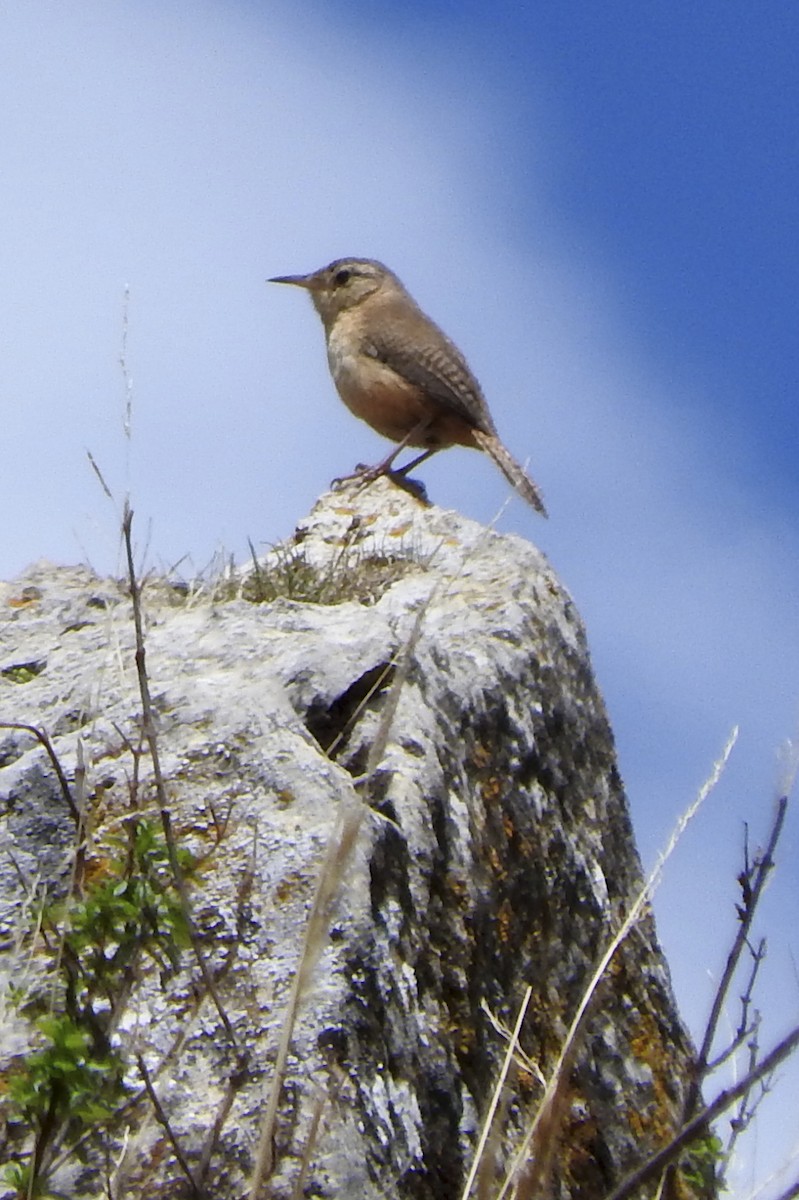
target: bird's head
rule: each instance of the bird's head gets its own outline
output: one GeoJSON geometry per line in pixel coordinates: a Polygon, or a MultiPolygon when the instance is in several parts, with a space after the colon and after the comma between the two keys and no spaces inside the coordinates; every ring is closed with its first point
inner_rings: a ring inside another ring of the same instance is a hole
{"type": "Polygon", "coordinates": [[[312,273],[305,275],[293,275],[271,278],[269,282],[290,284],[307,289],[326,329],[330,328],[340,313],[358,305],[378,291],[394,291],[405,292],[403,286],[391,270],[376,260],[352,258],[339,259],[312,273]]]}

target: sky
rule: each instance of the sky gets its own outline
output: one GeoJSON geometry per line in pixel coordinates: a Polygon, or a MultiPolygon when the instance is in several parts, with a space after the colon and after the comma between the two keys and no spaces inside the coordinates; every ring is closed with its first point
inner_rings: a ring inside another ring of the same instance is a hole
{"type": "MultiPolygon", "coordinates": [[[[328,381],[320,324],[303,294],[266,285],[267,276],[310,271],[341,255],[384,259],[470,358],[504,440],[542,485],[552,518],[546,523],[515,500],[498,526],[531,539],[546,552],[579,606],[614,729],[642,858],[649,867],[737,724],[741,732],[727,772],[678,848],[655,906],[683,1015],[697,1035],[732,936],[745,821],[754,847],[763,842],[799,711],[799,557],[796,402],[799,166],[798,7],[733,0],[576,2],[318,0],[314,2],[34,0],[0,4],[0,108],[3,118],[0,206],[0,407],[2,414],[0,577],[11,578],[39,557],[117,571],[119,503],[130,495],[142,558],[190,577],[223,555],[246,559],[248,538],[263,548],[288,535],[333,477],[385,453],[380,439],[346,412],[328,381]],[[90,451],[116,499],[109,502],[86,459],[90,451]]],[[[759,928],[770,938],[762,1008],[769,1039],[799,1020],[797,817],[791,813],[759,928]]],[[[452,449],[422,469],[432,499],[485,523],[507,498],[504,481],[484,456],[452,449]]],[[[745,1196],[799,1141],[795,1115],[776,1091],[738,1167],[735,1195],[745,1196]]]]}

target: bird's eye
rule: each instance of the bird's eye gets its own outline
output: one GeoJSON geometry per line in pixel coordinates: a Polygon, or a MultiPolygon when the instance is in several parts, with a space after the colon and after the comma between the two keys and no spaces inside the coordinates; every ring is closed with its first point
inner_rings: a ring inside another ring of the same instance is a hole
{"type": "Polygon", "coordinates": [[[349,280],[351,278],[352,272],[346,268],[342,268],[335,273],[334,278],[334,283],[338,286],[344,286],[349,280]]]}

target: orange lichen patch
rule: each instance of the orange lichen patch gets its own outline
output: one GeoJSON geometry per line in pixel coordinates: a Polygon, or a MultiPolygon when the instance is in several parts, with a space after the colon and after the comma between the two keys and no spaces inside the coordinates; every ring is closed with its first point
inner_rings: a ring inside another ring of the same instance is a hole
{"type": "Polygon", "coordinates": [[[625,1115],[630,1128],[637,1141],[643,1141],[646,1133],[645,1123],[639,1110],[631,1108],[627,1108],[625,1115]]]}
{"type": "Polygon", "coordinates": [[[447,876],[446,886],[456,905],[459,909],[463,907],[469,896],[468,888],[465,881],[453,872],[449,872],[447,876]]]}
{"type": "Polygon", "coordinates": [[[636,1111],[635,1123],[631,1122],[631,1127],[638,1137],[644,1138],[662,1146],[673,1137],[676,1124],[673,1106],[665,1081],[674,1075],[674,1061],[668,1048],[664,1043],[661,1032],[651,1012],[640,1012],[629,1041],[630,1049],[634,1056],[649,1067],[652,1073],[652,1101],[636,1111]]]}
{"type": "Polygon", "coordinates": [[[293,897],[299,892],[309,888],[311,882],[306,875],[299,871],[295,871],[284,877],[277,885],[274,892],[274,896],[278,903],[284,903],[293,897]]]}
{"type": "Polygon", "coordinates": [[[480,790],[483,801],[489,804],[500,799],[503,792],[503,781],[499,778],[495,776],[491,776],[481,784],[480,790]]]}
{"type": "Polygon", "coordinates": [[[478,769],[484,768],[489,762],[491,758],[491,753],[489,749],[481,743],[476,743],[472,750],[471,756],[474,766],[478,769]]]}
{"type": "Polygon", "coordinates": [[[499,853],[495,847],[491,847],[488,852],[488,859],[490,867],[496,876],[501,880],[506,878],[507,872],[499,853]]]}
{"type": "Polygon", "coordinates": [[[413,528],[413,522],[409,520],[397,526],[396,526],[389,530],[389,536],[394,537],[401,537],[413,528]]]}
{"type": "Polygon", "coordinates": [[[169,1149],[169,1145],[166,1138],[159,1138],[153,1145],[150,1150],[149,1157],[149,1161],[148,1165],[152,1168],[156,1167],[159,1163],[163,1161],[167,1154],[169,1149]]]}
{"type": "Polygon", "coordinates": [[[626,976],[627,973],[625,964],[620,954],[618,952],[611,960],[608,969],[609,974],[615,979],[621,980],[622,976],[626,976]]]}
{"type": "Polygon", "coordinates": [[[446,1036],[458,1056],[465,1056],[473,1051],[477,1038],[477,1032],[474,1023],[470,1021],[465,1023],[453,1015],[450,1020],[445,1020],[442,1026],[442,1031],[446,1036]]]}
{"type": "Polygon", "coordinates": [[[8,601],[8,606],[12,608],[19,609],[27,607],[40,601],[42,597],[42,592],[37,588],[33,586],[28,586],[23,588],[19,596],[11,597],[8,601]]]}
{"type": "MultiPolygon", "coordinates": [[[[571,1117],[566,1122],[562,1142],[564,1158],[564,1170],[568,1182],[575,1182],[593,1175],[596,1170],[595,1148],[598,1135],[596,1121],[590,1115],[576,1115],[574,1104],[571,1117]]],[[[585,1112],[585,1104],[580,1102],[578,1112],[585,1112]]]]}
{"type": "Polygon", "coordinates": [[[110,858],[92,856],[86,862],[83,869],[82,880],[84,886],[95,886],[110,878],[119,876],[119,864],[110,858]]]}
{"type": "Polygon", "coordinates": [[[501,905],[497,914],[497,924],[498,938],[501,943],[506,944],[510,939],[510,934],[513,917],[512,907],[509,900],[506,899],[501,905]]]}
{"type": "Polygon", "coordinates": [[[520,856],[524,859],[532,858],[536,850],[535,844],[528,838],[524,837],[518,839],[518,851],[520,856]]]}
{"type": "Polygon", "coordinates": [[[504,813],[502,819],[504,831],[507,839],[510,840],[515,836],[515,828],[513,820],[509,813],[504,813]]]}
{"type": "Polygon", "coordinates": [[[541,1085],[533,1073],[525,1068],[520,1067],[517,1072],[517,1086],[520,1093],[523,1097],[528,1098],[534,1093],[541,1091],[541,1085]]]}

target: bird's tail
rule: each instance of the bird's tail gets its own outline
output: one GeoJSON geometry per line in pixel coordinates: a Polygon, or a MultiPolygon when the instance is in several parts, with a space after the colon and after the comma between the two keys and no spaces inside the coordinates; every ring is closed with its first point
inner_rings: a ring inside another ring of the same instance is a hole
{"type": "Polygon", "coordinates": [[[544,517],[548,516],[541,492],[522,467],[513,457],[497,436],[474,428],[473,433],[475,441],[480,448],[489,454],[513,488],[544,517]]]}

